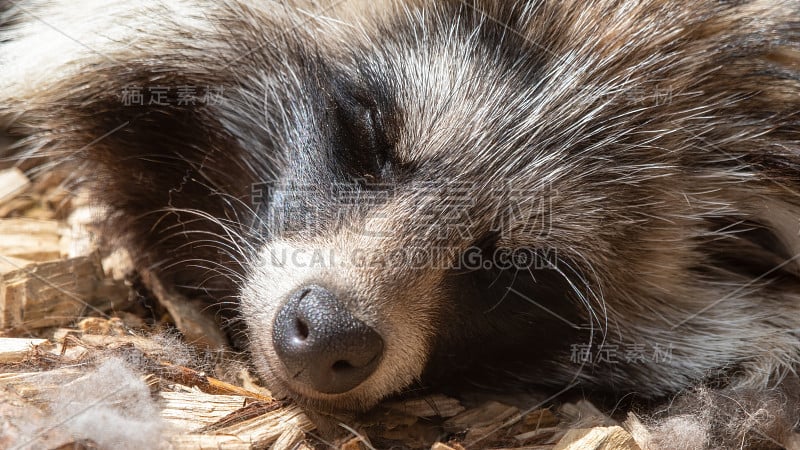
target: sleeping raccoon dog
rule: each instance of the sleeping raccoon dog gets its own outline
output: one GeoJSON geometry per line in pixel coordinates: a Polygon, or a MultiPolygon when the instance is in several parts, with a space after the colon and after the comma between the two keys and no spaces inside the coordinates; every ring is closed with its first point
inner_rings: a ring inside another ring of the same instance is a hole
{"type": "MultiPolygon", "coordinates": [[[[314,411],[362,411],[405,389],[473,387],[503,391],[536,387],[557,391],[566,388],[669,401],[662,414],[694,418],[700,446],[785,445],[800,408],[796,379],[800,342],[800,7],[797,0],[691,1],[650,0],[534,1],[324,1],[176,0],[152,1],[92,0],[84,1],[5,1],[0,49],[0,106],[8,131],[21,137],[22,156],[67,165],[109,210],[108,230],[131,249],[139,267],[188,297],[218,306],[233,339],[247,348],[260,375],[272,390],[314,411]]],[[[653,426],[672,427],[671,445],[686,431],[668,418],[653,426]]]]}

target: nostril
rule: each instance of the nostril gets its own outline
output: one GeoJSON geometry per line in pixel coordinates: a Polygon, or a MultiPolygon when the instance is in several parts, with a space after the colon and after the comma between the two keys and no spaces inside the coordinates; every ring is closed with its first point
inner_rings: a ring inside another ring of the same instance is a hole
{"type": "Polygon", "coordinates": [[[334,372],[339,372],[348,370],[354,368],[352,364],[347,361],[343,360],[337,360],[331,367],[334,372]]]}
{"type": "Polygon", "coordinates": [[[310,333],[308,324],[298,317],[295,321],[295,326],[297,333],[296,337],[302,341],[308,339],[310,333]]]}

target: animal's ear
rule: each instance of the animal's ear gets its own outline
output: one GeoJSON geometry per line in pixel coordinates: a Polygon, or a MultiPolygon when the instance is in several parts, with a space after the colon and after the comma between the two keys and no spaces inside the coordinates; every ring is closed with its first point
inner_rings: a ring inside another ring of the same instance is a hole
{"type": "MultiPolygon", "coordinates": [[[[231,242],[244,231],[238,226],[249,209],[249,196],[254,177],[252,167],[243,161],[241,142],[225,123],[236,88],[230,60],[224,59],[223,36],[210,23],[214,10],[168,10],[159,2],[148,8],[133,8],[120,1],[89,1],[77,6],[66,2],[32,2],[20,3],[7,27],[0,32],[0,114],[12,133],[21,136],[22,154],[50,163],[67,163],[75,180],[91,188],[93,197],[109,207],[108,221],[112,232],[118,232],[128,242],[140,267],[155,268],[162,280],[169,285],[190,286],[199,292],[206,288],[230,290],[232,281],[213,274],[225,273],[242,260],[230,254],[231,242]]],[[[175,8],[191,6],[169,1],[175,8]]]]}
{"type": "Polygon", "coordinates": [[[79,9],[61,2],[22,2],[4,15],[8,25],[0,33],[0,65],[4,75],[0,81],[0,111],[12,132],[30,137],[25,144],[30,156],[43,155],[88,162],[101,170],[92,175],[106,175],[105,169],[114,174],[106,182],[121,182],[116,172],[125,172],[128,178],[141,178],[141,186],[162,185],[164,178],[184,174],[188,165],[201,166],[206,155],[220,148],[230,149],[232,140],[222,133],[216,108],[223,106],[225,90],[233,91],[221,57],[196,47],[191,37],[211,45],[221,39],[201,17],[201,11],[179,12],[162,8],[125,7],[122,2],[88,2],[79,9]]]}

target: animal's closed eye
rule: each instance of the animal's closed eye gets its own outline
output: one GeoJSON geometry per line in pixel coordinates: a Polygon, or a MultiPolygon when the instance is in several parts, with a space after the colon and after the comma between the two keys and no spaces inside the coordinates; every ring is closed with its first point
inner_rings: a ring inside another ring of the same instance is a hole
{"type": "Polygon", "coordinates": [[[347,165],[357,178],[374,179],[381,176],[389,162],[391,149],[385,131],[380,110],[376,104],[364,95],[355,95],[351,93],[337,96],[335,100],[335,114],[337,130],[338,143],[341,147],[339,151],[347,165]]]}

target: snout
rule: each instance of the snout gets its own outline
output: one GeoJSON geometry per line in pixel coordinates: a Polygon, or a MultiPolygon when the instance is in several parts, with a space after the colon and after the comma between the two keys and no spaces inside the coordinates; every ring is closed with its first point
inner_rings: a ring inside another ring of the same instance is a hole
{"type": "Polygon", "coordinates": [[[339,394],[351,390],[366,380],[377,368],[384,351],[384,340],[375,330],[354,316],[334,294],[321,286],[310,285],[293,293],[279,311],[274,322],[272,339],[277,355],[285,367],[287,378],[306,389],[327,394],[339,394]]]}

